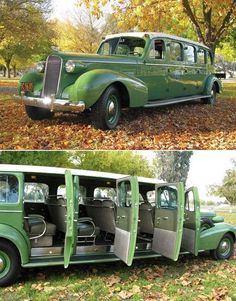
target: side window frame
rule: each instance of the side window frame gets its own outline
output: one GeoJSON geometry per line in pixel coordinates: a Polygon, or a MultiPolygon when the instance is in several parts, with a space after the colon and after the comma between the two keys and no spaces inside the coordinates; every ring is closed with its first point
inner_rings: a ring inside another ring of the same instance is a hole
{"type": "Polygon", "coordinates": [[[194,45],[190,44],[185,44],[184,47],[184,61],[187,65],[189,65],[187,64],[192,65],[197,63],[197,54],[196,47],[194,45]],[[194,61],[192,62],[187,61],[187,56],[185,51],[187,46],[187,48],[190,47],[192,48],[194,52],[194,56],[192,57],[194,57],[194,61]]]}
{"type": "Polygon", "coordinates": [[[17,206],[21,203],[21,199],[23,203],[24,189],[24,178],[23,174],[19,173],[14,173],[2,172],[1,171],[0,176],[13,176],[17,179],[18,185],[18,192],[17,190],[18,195],[17,202],[0,202],[0,206],[17,206]]]}
{"type": "Polygon", "coordinates": [[[181,41],[169,40],[167,44],[167,48],[169,49],[168,51],[168,55],[169,61],[173,63],[173,62],[176,63],[183,63],[184,61],[184,47],[183,43],[179,42],[181,41]],[[172,59],[171,57],[172,47],[171,45],[173,44],[179,44],[180,46],[181,55],[181,59],[180,60],[172,59]]]}
{"type": "Polygon", "coordinates": [[[166,47],[165,40],[160,38],[156,38],[152,40],[148,51],[148,59],[153,60],[156,62],[161,62],[165,60],[166,58],[166,47]],[[153,56],[151,56],[151,51],[155,51],[155,42],[157,41],[161,41],[162,43],[162,54],[160,58],[156,58],[153,54],[153,56]]]}

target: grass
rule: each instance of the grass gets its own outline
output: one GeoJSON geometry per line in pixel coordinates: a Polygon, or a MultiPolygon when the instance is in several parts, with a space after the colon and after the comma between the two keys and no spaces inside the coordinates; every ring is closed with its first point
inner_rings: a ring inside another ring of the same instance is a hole
{"type": "MultiPolygon", "coordinates": [[[[209,300],[232,301],[236,301],[236,288],[235,284],[236,274],[236,255],[233,259],[226,261],[218,261],[212,260],[208,254],[201,254],[197,257],[190,255],[180,256],[179,260],[176,262],[163,258],[139,260],[135,261],[130,268],[121,262],[103,264],[83,265],[72,266],[65,270],[61,267],[50,267],[26,270],[28,269],[23,270],[22,275],[17,284],[10,287],[0,289],[0,300],[9,301],[28,300],[44,301],[49,300],[55,301],[59,300],[100,301],[107,300],[111,301],[126,300],[136,301],[137,300],[147,300],[152,301],[160,300],[181,301],[185,299],[189,301],[204,301],[209,300]]],[[[217,212],[224,216],[226,221],[233,223],[236,227],[236,220],[235,213],[217,212]]]]}
{"type": "Polygon", "coordinates": [[[223,92],[219,97],[219,99],[227,99],[236,100],[236,83],[224,83],[223,86],[223,92]]]}

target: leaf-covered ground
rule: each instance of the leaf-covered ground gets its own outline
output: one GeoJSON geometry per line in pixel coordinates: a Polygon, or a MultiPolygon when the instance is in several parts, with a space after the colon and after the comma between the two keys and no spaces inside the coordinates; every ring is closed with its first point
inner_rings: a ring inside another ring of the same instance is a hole
{"type": "Polygon", "coordinates": [[[14,103],[11,95],[0,92],[0,149],[163,149],[236,149],[236,84],[225,85],[225,93],[220,96],[216,106],[205,105],[200,102],[189,103],[149,109],[129,109],[122,112],[120,123],[116,130],[110,131],[103,131],[94,129],[90,124],[89,115],[82,114],[78,115],[57,113],[53,119],[42,121],[33,121],[28,118],[25,112],[23,105],[14,103]]]}
{"type": "Polygon", "coordinates": [[[61,267],[40,268],[23,271],[18,283],[10,287],[0,289],[0,299],[6,301],[16,300],[39,301],[66,301],[70,300],[85,301],[103,301],[108,300],[112,301],[127,300],[133,301],[137,300],[158,301],[181,301],[185,300],[189,301],[193,300],[198,301],[232,301],[236,300],[236,288],[235,284],[236,274],[236,258],[223,262],[215,261],[205,254],[198,257],[189,256],[182,256],[176,263],[162,258],[149,260],[135,261],[131,268],[120,262],[114,263],[87,265],[78,265],[70,267],[66,270],[61,267]]]}

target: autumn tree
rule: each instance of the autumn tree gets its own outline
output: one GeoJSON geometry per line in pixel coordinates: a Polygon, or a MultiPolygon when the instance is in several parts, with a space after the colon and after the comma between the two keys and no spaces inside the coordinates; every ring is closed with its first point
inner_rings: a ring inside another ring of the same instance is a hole
{"type": "MultiPolygon", "coordinates": [[[[198,38],[198,40],[211,48],[214,54],[216,47],[227,33],[227,31],[234,22],[236,17],[236,0],[226,0],[222,1],[210,0],[165,0],[161,1],[151,0],[120,0],[113,2],[113,10],[119,21],[120,29],[125,30],[158,31],[164,31],[168,33],[179,34],[184,37],[193,38],[198,38]]],[[[85,4],[92,7],[95,14],[99,15],[103,12],[104,2],[106,3],[110,1],[86,0],[80,0],[85,4]]]]}
{"type": "Polygon", "coordinates": [[[185,185],[186,183],[190,166],[190,159],[194,152],[190,151],[158,151],[160,152],[156,152],[156,159],[154,160],[154,164],[156,167],[156,171],[157,177],[161,179],[170,183],[177,182],[183,182],[185,185]]]}
{"type": "Polygon", "coordinates": [[[209,194],[221,197],[225,197],[228,201],[230,204],[235,205],[236,203],[236,161],[233,161],[233,168],[227,170],[223,179],[222,184],[218,185],[213,185],[209,187],[209,194]]]}
{"type": "Polygon", "coordinates": [[[35,53],[48,52],[50,48],[50,41],[53,34],[47,22],[45,15],[45,6],[47,6],[49,2],[48,0],[34,1],[15,1],[0,1],[1,9],[2,9],[0,13],[1,16],[0,21],[1,35],[2,39],[0,41],[0,55],[4,61],[7,71],[7,76],[10,77],[10,65],[14,57],[22,58],[29,57],[35,53]]]}

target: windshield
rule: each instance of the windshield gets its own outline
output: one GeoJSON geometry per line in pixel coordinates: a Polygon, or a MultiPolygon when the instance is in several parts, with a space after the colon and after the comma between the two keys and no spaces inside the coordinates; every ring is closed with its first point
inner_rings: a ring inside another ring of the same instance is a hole
{"type": "Polygon", "coordinates": [[[140,38],[130,37],[120,37],[122,38],[117,38],[109,39],[103,42],[98,50],[98,54],[103,55],[115,55],[134,56],[142,56],[145,46],[145,40],[144,40],[140,38]]]}

